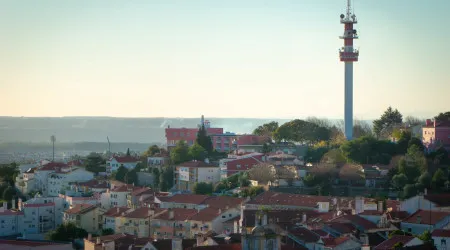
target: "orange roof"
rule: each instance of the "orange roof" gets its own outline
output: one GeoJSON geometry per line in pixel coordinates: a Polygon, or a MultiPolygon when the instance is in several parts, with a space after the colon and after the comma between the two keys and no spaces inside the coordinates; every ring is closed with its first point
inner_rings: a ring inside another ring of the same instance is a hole
{"type": "Polygon", "coordinates": [[[122,163],[134,163],[140,161],[139,159],[129,156],[115,156],[110,159],[111,160],[115,159],[117,162],[122,163]]]}
{"type": "Polygon", "coordinates": [[[91,210],[95,208],[96,206],[89,204],[75,204],[72,208],[65,211],[64,212],[64,213],[71,214],[82,214],[91,210]]]}
{"type": "Polygon", "coordinates": [[[302,195],[298,194],[280,193],[268,191],[257,196],[252,200],[251,200],[246,204],[265,205],[270,205],[274,204],[290,206],[307,207],[312,207],[310,208],[316,207],[318,202],[330,202],[329,197],[321,196],[302,195]]]}
{"type": "Polygon", "coordinates": [[[116,186],[113,190],[112,188],[111,192],[133,192],[135,190],[141,189],[141,187],[134,186],[133,184],[124,184],[126,185],[116,186]]]}
{"type": "Polygon", "coordinates": [[[155,216],[154,219],[165,220],[180,221],[184,221],[188,219],[197,213],[197,210],[195,209],[173,208],[175,209],[172,209],[173,213],[173,217],[171,220],[169,217],[169,210],[167,209],[160,214],[155,216]]]}
{"type": "Polygon", "coordinates": [[[187,167],[191,168],[208,167],[218,167],[208,163],[206,163],[202,161],[191,161],[189,162],[185,162],[178,165],[178,167],[187,167]]]}
{"type": "Polygon", "coordinates": [[[439,222],[443,220],[446,217],[450,216],[450,212],[438,211],[422,210],[418,210],[403,221],[402,223],[421,224],[430,225],[434,225],[439,222]]]}
{"type": "Polygon", "coordinates": [[[207,222],[211,221],[220,216],[221,211],[219,210],[221,209],[212,208],[208,208],[210,207],[206,208],[201,210],[190,218],[190,220],[196,221],[207,222]]]}
{"type": "Polygon", "coordinates": [[[128,210],[130,210],[130,208],[124,207],[114,207],[112,208],[111,208],[104,213],[103,216],[112,217],[116,217],[120,216],[128,210]]]}
{"type": "Polygon", "coordinates": [[[394,249],[394,245],[398,243],[403,243],[403,245],[409,242],[415,238],[414,236],[400,235],[394,235],[389,239],[385,240],[385,241],[378,245],[373,249],[378,250],[389,250],[394,249]]]}
{"type": "Polygon", "coordinates": [[[158,209],[160,208],[152,209],[145,207],[141,207],[129,212],[130,213],[125,214],[124,217],[129,218],[146,218],[150,217],[154,214],[157,214],[164,211],[164,209],[158,209]]]}
{"type": "Polygon", "coordinates": [[[323,241],[325,246],[328,247],[334,247],[338,246],[347,241],[351,239],[348,237],[340,237],[338,238],[323,238],[322,241],[323,241]]]}
{"type": "Polygon", "coordinates": [[[180,203],[193,204],[198,204],[196,205],[202,204],[205,200],[209,198],[209,196],[205,195],[185,194],[176,194],[176,195],[168,197],[159,197],[158,199],[162,202],[180,203]]]}
{"type": "Polygon", "coordinates": [[[202,203],[208,205],[208,207],[217,208],[219,208],[225,211],[228,208],[226,207],[231,208],[239,206],[246,200],[243,198],[237,198],[229,196],[214,196],[206,199],[206,200],[202,203]]]}
{"type": "Polygon", "coordinates": [[[450,230],[442,229],[435,229],[432,233],[432,237],[443,237],[450,238],[450,230]]]}

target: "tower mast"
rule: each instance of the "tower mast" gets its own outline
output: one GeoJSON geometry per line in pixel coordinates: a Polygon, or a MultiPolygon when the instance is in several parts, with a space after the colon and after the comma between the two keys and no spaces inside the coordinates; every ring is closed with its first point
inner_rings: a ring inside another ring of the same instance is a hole
{"type": "Polygon", "coordinates": [[[353,48],[353,40],[358,38],[356,29],[352,26],[357,23],[356,15],[352,13],[351,4],[351,0],[347,0],[347,6],[346,15],[342,14],[340,16],[340,21],[344,26],[344,34],[340,38],[344,40],[344,46],[339,51],[340,61],[345,62],[345,86],[344,90],[345,98],[345,115],[344,119],[345,125],[344,130],[345,136],[347,140],[351,140],[353,137],[353,62],[358,62],[359,51],[353,48]]]}

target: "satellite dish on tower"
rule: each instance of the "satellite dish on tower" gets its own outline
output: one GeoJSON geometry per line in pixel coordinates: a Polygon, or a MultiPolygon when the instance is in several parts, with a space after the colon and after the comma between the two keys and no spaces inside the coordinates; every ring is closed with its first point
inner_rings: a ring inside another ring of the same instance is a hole
{"type": "Polygon", "coordinates": [[[343,14],[341,14],[340,17],[342,19],[346,16],[343,14]]]}

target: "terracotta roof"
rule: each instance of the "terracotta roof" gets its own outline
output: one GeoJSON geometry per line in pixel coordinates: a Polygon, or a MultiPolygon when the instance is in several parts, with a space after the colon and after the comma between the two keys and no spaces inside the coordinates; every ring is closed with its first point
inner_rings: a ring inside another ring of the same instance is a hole
{"type": "Polygon", "coordinates": [[[190,218],[189,220],[205,222],[208,222],[213,220],[219,216],[220,216],[221,212],[220,209],[214,208],[208,208],[210,207],[203,209],[191,217],[190,218]]]}
{"type": "Polygon", "coordinates": [[[128,210],[130,210],[130,208],[124,207],[114,207],[112,208],[111,208],[104,213],[103,216],[112,217],[116,217],[120,216],[128,210]]]}
{"type": "Polygon", "coordinates": [[[114,192],[130,192],[130,193],[134,191],[135,190],[141,189],[141,187],[134,186],[133,184],[126,184],[124,185],[118,186],[111,190],[109,191],[114,192]]]}
{"type": "Polygon", "coordinates": [[[169,210],[167,209],[158,215],[155,216],[154,219],[164,220],[179,221],[183,221],[187,220],[197,213],[197,210],[195,209],[174,208],[173,208],[172,210],[173,212],[173,218],[171,219],[169,219],[169,210]]]}
{"type": "Polygon", "coordinates": [[[86,182],[78,183],[77,185],[79,186],[91,188],[108,188],[108,183],[105,181],[101,181],[94,179],[91,180],[86,182]]]}
{"type": "Polygon", "coordinates": [[[331,222],[335,222],[350,223],[356,226],[356,227],[360,227],[365,230],[367,230],[377,228],[377,225],[374,223],[368,220],[356,215],[344,215],[331,220],[329,221],[331,222]]]}
{"type": "Polygon", "coordinates": [[[289,234],[295,236],[296,238],[308,243],[316,242],[320,240],[320,236],[314,232],[303,227],[295,226],[290,228],[289,227],[288,232],[289,234]]]}
{"type": "Polygon", "coordinates": [[[233,244],[226,244],[220,245],[204,246],[200,246],[188,248],[187,250],[241,250],[242,248],[241,243],[237,243],[233,244]]]}
{"type": "Polygon", "coordinates": [[[330,234],[321,229],[316,229],[314,230],[310,230],[313,232],[317,234],[321,237],[328,237],[329,235],[330,234]]]}
{"type": "Polygon", "coordinates": [[[205,195],[185,194],[177,194],[173,196],[159,197],[157,198],[162,202],[179,203],[194,204],[198,205],[202,204],[205,200],[209,198],[209,196],[205,195]]]}
{"type": "Polygon", "coordinates": [[[356,231],[356,227],[352,224],[350,223],[346,223],[332,222],[330,223],[326,223],[326,226],[330,228],[334,231],[336,231],[340,233],[341,234],[350,234],[355,232],[356,231]]]}
{"type": "Polygon", "coordinates": [[[257,196],[253,199],[246,203],[248,204],[265,205],[272,205],[274,204],[291,206],[315,208],[318,202],[329,202],[329,197],[321,196],[302,195],[298,194],[280,193],[268,191],[257,196]]]}
{"type": "Polygon", "coordinates": [[[396,211],[399,210],[401,203],[400,201],[396,200],[386,200],[386,207],[388,208],[392,208],[392,211],[396,211]]]}
{"type": "Polygon", "coordinates": [[[118,162],[121,163],[135,163],[140,161],[141,160],[130,156],[113,156],[110,160],[110,161],[114,159],[118,162]]]}
{"type": "Polygon", "coordinates": [[[64,212],[64,213],[71,214],[82,214],[91,210],[95,208],[96,206],[89,204],[75,204],[72,208],[65,211],[64,212]]]}
{"type": "Polygon", "coordinates": [[[432,194],[424,195],[424,198],[429,201],[434,203],[438,206],[441,207],[445,207],[450,206],[450,194],[446,193],[448,194],[432,194]]]}
{"type": "Polygon", "coordinates": [[[218,167],[209,163],[206,163],[202,161],[191,161],[189,162],[185,162],[178,165],[177,167],[187,167],[191,168],[208,167],[218,167]]]}
{"type": "MultiPolygon", "coordinates": [[[[274,223],[279,224],[283,224],[286,226],[290,226],[303,219],[303,214],[306,214],[307,218],[316,218],[319,214],[318,212],[311,210],[269,210],[267,213],[268,221],[272,221],[274,223]]],[[[255,227],[255,221],[257,210],[244,210],[244,215],[243,213],[244,218],[242,223],[244,227],[255,227]]]]}
{"type": "Polygon", "coordinates": [[[0,246],[3,245],[11,245],[20,246],[37,247],[41,246],[58,245],[66,245],[71,243],[65,243],[50,241],[42,241],[22,240],[8,240],[0,239],[0,246]]]}
{"type": "Polygon", "coordinates": [[[40,168],[39,167],[38,171],[54,171],[59,170],[64,167],[70,167],[66,164],[61,162],[51,162],[44,165],[40,168]]]}
{"type": "Polygon", "coordinates": [[[434,225],[444,219],[445,217],[450,216],[450,212],[440,211],[420,210],[418,210],[403,221],[402,223],[421,224],[430,225],[434,225]]]}
{"type": "Polygon", "coordinates": [[[0,216],[5,215],[5,216],[18,215],[23,215],[24,213],[20,211],[16,210],[5,210],[1,212],[0,211],[0,216]]]}
{"type": "Polygon", "coordinates": [[[403,220],[407,218],[408,216],[409,218],[409,216],[408,212],[404,211],[392,211],[387,213],[388,218],[392,220],[403,220]]]}
{"type": "Polygon", "coordinates": [[[432,233],[432,237],[445,237],[450,238],[450,230],[442,229],[434,229],[432,233]]]}
{"type": "Polygon", "coordinates": [[[390,250],[394,249],[394,245],[398,243],[402,243],[404,245],[409,242],[415,238],[414,236],[399,235],[395,235],[375,247],[374,250],[390,250]]]}
{"type": "Polygon", "coordinates": [[[338,238],[323,238],[322,241],[324,242],[324,246],[329,247],[336,247],[351,239],[348,237],[340,237],[338,238]]]}
{"type": "Polygon", "coordinates": [[[160,208],[151,209],[146,207],[143,207],[130,211],[123,216],[123,217],[130,218],[146,218],[164,211],[164,209],[158,209],[160,208]]]}
{"type": "Polygon", "coordinates": [[[146,187],[142,187],[142,188],[135,189],[131,194],[133,196],[137,196],[147,194],[152,194],[155,192],[151,189],[146,187]]]}
{"type": "Polygon", "coordinates": [[[229,196],[214,196],[206,199],[203,203],[204,204],[208,205],[208,207],[219,208],[223,210],[224,212],[227,208],[231,208],[240,206],[245,200],[244,198],[237,198],[229,196]]]}
{"type": "Polygon", "coordinates": [[[40,207],[53,206],[56,204],[52,202],[48,202],[50,203],[44,203],[34,204],[26,203],[22,205],[25,207],[40,207]]]}

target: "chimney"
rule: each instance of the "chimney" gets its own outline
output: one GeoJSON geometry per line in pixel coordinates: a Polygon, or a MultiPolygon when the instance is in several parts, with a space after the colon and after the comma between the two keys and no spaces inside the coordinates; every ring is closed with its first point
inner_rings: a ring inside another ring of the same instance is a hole
{"type": "Polygon", "coordinates": [[[96,237],[96,244],[101,244],[101,241],[99,237],[96,237]]]}
{"type": "Polygon", "coordinates": [[[264,226],[268,224],[268,218],[267,213],[264,212],[262,221],[262,225],[264,226]]]}
{"type": "Polygon", "coordinates": [[[381,201],[378,201],[378,210],[380,213],[384,212],[383,203],[385,202],[381,201]]]}
{"type": "Polygon", "coordinates": [[[16,202],[14,197],[11,202],[12,202],[12,209],[16,209],[16,202]]]}
{"type": "Polygon", "coordinates": [[[302,218],[302,223],[306,223],[307,217],[306,213],[303,213],[302,218]]]}
{"type": "Polygon", "coordinates": [[[172,220],[174,217],[174,211],[171,209],[170,208],[168,212],[169,214],[169,220],[172,220]]]}
{"type": "Polygon", "coordinates": [[[431,126],[431,119],[427,119],[426,122],[426,126],[431,126]]]}
{"type": "Polygon", "coordinates": [[[88,240],[91,241],[92,239],[92,234],[90,232],[88,235],[88,240]]]}

